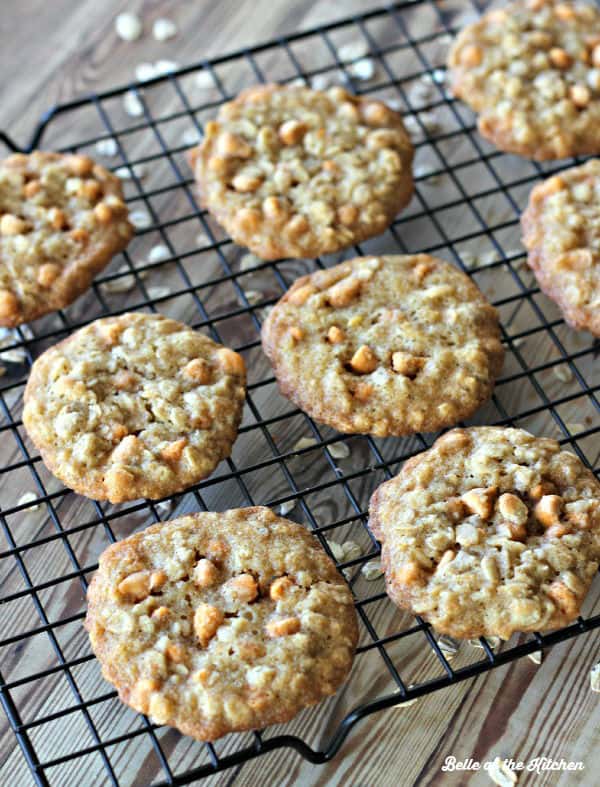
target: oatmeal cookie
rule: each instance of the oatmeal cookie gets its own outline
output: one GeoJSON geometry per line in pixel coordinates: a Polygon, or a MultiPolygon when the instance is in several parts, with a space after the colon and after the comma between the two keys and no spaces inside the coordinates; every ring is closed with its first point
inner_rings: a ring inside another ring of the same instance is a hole
{"type": "Polygon", "coordinates": [[[600,11],[591,5],[551,0],[528,0],[491,11],[462,31],[451,49],[448,63],[452,91],[479,114],[478,125],[480,133],[502,150],[538,160],[567,158],[574,155],[600,153],[600,11]]]}
{"type": "Polygon", "coordinates": [[[346,584],[317,541],[304,527],[274,515],[268,508],[256,507],[215,513],[198,513],[151,527],[109,547],[101,556],[99,568],[88,590],[87,626],[93,650],[101,663],[104,677],[116,686],[121,700],[135,709],[200,740],[213,740],[229,732],[260,728],[291,719],[297,712],[334,693],[350,672],[358,634],[352,596],[346,584]]]}
{"type": "Polygon", "coordinates": [[[228,457],[237,434],[245,396],[245,365],[240,355],[179,322],[156,314],[129,313],[95,321],[45,352],[34,362],[24,395],[23,423],[45,464],[64,484],[89,498],[117,503],[142,497],[157,498],[178,492],[208,476],[223,458],[228,457]]]}
{"type": "Polygon", "coordinates": [[[528,206],[522,217],[523,241],[528,251],[528,263],[534,271],[541,289],[559,305],[567,322],[574,328],[588,330],[596,336],[600,336],[600,159],[589,160],[585,165],[568,169],[536,186],[531,193],[528,206]]]}
{"type": "Polygon", "coordinates": [[[312,417],[342,432],[375,434],[379,436],[404,435],[419,431],[431,431],[448,426],[473,413],[481,403],[489,398],[504,357],[496,311],[469,278],[449,263],[424,255],[357,258],[298,279],[271,311],[262,328],[262,345],[274,368],[281,392],[312,417]]]}
{"type": "Polygon", "coordinates": [[[12,327],[37,318],[68,305],[90,286],[93,277],[107,265],[115,254],[126,247],[135,230],[129,222],[119,179],[86,156],[36,151],[30,154],[14,154],[0,164],[0,325],[12,327]]]}
{"type": "Polygon", "coordinates": [[[341,249],[383,232],[400,209],[409,202],[413,191],[412,168],[413,149],[400,116],[381,102],[351,95],[338,86],[321,93],[302,86],[260,85],[246,90],[234,100],[222,106],[216,121],[206,124],[204,143],[190,153],[190,158],[204,203],[237,243],[246,246],[263,259],[314,257],[341,249]]]}
{"type": "Polygon", "coordinates": [[[398,605],[426,618],[439,632],[460,638],[496,635],[506,640],[515,632],[552,630],[574,621],[600,562],[600,483],[575,455],[562,449],[555,440],[534,437],[523,430],[495,426],[452,430],[437,440],[433,447],[406,462],[398,476],[377,488],[370,502],[370,529],[382,543],[382,558],[389,597],[398,605]]]}

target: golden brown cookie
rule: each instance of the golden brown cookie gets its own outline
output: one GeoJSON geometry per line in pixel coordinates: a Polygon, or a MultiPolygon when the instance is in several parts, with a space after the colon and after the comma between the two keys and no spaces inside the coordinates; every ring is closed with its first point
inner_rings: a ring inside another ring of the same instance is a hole
{"type": "Polygon", "coordinates": [[[133,227],[129,222],[119,179],[86,156],[35,151],[30,154],[14,154],[0,164],[0,326],[16,326],[68,305],[90,286],[93,277],[107,265],[115,254],[126,247],[134,232],[133,227]]]}
{"type": "Polygon", "coordinates": [[[528,206],[522,217],[523,241],[528,251],[528,263],[534,271],[542,291],[559,305],[567,322],[574,328],[588,330],[596,336],[600,336],[600,160],[594,159],[581,166],[566,170],[536,186],[531,193],[528,206]]]}
{"type": "Polygon", "coordinates": [[[245,365],[240,355],[179,322],[156,314],[129,313],[94,321],[43,353],[34,363],[24,396],[23,422],[32,441],[39,450],[47,467],[66,485],[89,498],[117,503],[142,497],[157,498],[178,492],[208,476],[223,458],[228,457],[237,434],[245,396],[245,365]]]}
{"type": "Polygon", "coordinates": [[[236,242],[249,248],[263,259],[314,257],[341,249],[383,232],[400,209],[409,202],[413,189],[411,166],[413,149],[400,116],[381,102],[351,95],[338,86],[322,93],[302,86],[259,85],[245,90],[234,100],[222,106],[216,121],[207,124],[203,144],[192,151],[190,157],[203,202],[236,242]]]}
{"type": "Polygon", "coordinates": [[[472,414],[489,397],[504,360],[497,314],[471,280],[449,263],[424,255],[357,258],[298,279],[271,311],[262,328],[262,345],[274,368],[281,391],[306,413],[342,432],[399,435],[440,429],[472,414]]]}
{"type": "Polygon", "coordinates": [[[381,485],[371,498],[369,527],[381,543],[388,595],[398,605],[426,618],[439,632],[460,638],[496,635],[506,640],[515,632],[554,630],[575,620],[600,562],[600,483],[575,455],[562,449],[555,440],[534,437],[523,430],[497,427],[454,429],[437,440],[431,449],[408,460],[397,477],[381,485]]]}
{"type": "Polygon", "coordinates": [[[490,11],[460,33],[450,52],[448,64],[452,91],[479,114],[478,125],[480,133],[502,150],[538,160],[557,159],[588,153],[600,153],[600,11],[591,5],[552,0],[528,0],[490,11]]]}
{"type": "Polygon", "coordinates": [[[334,693],[350,672],[358,634],[352,596],[346,584],[317,541],[304,527],[275,516],[268,508],[257,507],[214,513],[198,513],[153,526],[111,546],[101,555],[99,569],[88,590],[89,607],[86,622],[93,650],[101,663],[104,677],[116,686],[121,700],[135,709],[200,740],[213,740],[229,732],[260,728],[291,719],[299,711],[334,693]]]}

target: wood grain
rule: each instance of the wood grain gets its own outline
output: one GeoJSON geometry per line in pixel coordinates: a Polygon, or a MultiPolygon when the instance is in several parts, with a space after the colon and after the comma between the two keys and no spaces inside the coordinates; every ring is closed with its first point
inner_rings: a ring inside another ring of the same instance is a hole
{"type": "MultiPolygon", "coordinates": [[[[74,707],[66,716],[31,727],[29,734],[39,759],[47,761],[96,744],[90,721],[102,740],[142,731],[130,741],[114,743],[106,752],[118,782],[143,787],[165,775],[141,718],[118,703],[91,656],[81,621],[85,608],[84,583],[70,576],[79,565],[90,574],[111,533],[118,539],[152,522],[204,506],[215,510],[251,502],[276,505],[294,493],[300,501],[290,516],[315,527],[350,521],[325,532],[327,541],[357,540],[367,560],[374,547],[357,513],[364,512],[371,492],[383,479],[374,445],[396,472],[402,457],[423,447],[419,439],[395,440],[348,439],[351,457],[334,462],[320,447],[278,462],[272,452],[291,453],[298,437],[312,435],[307,419],[280,398],[258,344],[257,324],[243,310],[242,290],[261,293],[257,310],[280,296],[283,285],[272,266],[238,277],[239,287],[219,281],[225,265],[238,272],[243,250],[229,244],[214,222],[203,226],[194,214],[194,196],[181,135],[193,125],[179,94],[169,86],[144,91],[145,104],[157,123],[153,131],[126,133],[137,121],[125,116],[119,99],[104,104],[129,160],[143,163],[164,145],[176,152],[151,164],[141,186],[125,183],[132,208],[150,210],[165,226],[140,234],[108,270],[114,274],[123,263],[145,267],[148,250],[158,242],[167,243],[178,261],[148,269],[140,287],[119,295],[102,286],[80,298],[65,314],[72,324],[98,316],[104,309],[132,308],[157,287],[168,288],[159,310],[198,326],[211,318],[221,340],[243,349],[250,370],[251,400],[232,461],[244,471],[238,483],[225,465],[221,477],[153,512],[139,505],[101,506],[67,492],[45,470],[27,439],[24,446],[36,460],[33,469],[17,466],[0,479],[0,506],[15,544],[27,547],[7,556],[7,531],[0,549],[2,596],[13,599],[0,606],[1,641],[41,627],[44,614],[52,628],[0,648],[1,669],[7,682],[24,681],[10,693],[25,723],[74,707]],[[39,510],[12,511],[23,493],[42,487],[52,496],[39,510]],[[196,239],[207,229],[221,241],[221,257],[196,239]],[[39,588],[35,596],[12,597],[26,588],[23,571],[39,588]],[[65,660],[78,662],[66,673],[60,669],[59,647],[65,660]],[[76,705],[92,699],[87,718],[76,705]],[[55,671],[31,682],[26,678],[46,669],[55,671]],[[274,419],[267,428],[257,427],[258,418],[274,419]],[[172,112],[181,113],[174,121],[160,121],[172,112]],[[188,287],[194,285],[205,312],[188,287]]],[[[598,658],[599,634],[593,633],[553,648],[538,667],[526,658],[403,707],[375,713],[357,725],[332,763],[315,767],[286,748],[206,780],[208,785],[328,785],[491,784],[488,775],[442,773],[446,756],[484,760],[500,755],[528,761],[537,755],[584,762],[582,774],[521,775],[519,785],[597,784],[598,695],[590,693],[588,673],[598,658]]],[[[490,423],[509,417],[533,432],[563,437],[557,418],[585,429],[598,426],[598,413],[576,377],[562,382],[555,373],[562,350],[578,354],[575,367],[590,384],[599,384],[590,338],[557,323],[551,333],[541,329],[541,319],[557,321],[557,309],[538,292],[515,299],[534,284],[523,264],[516,213],[525,204],[530,186],[517,184],[534,170],[527,162],[503,155],[477,164],[480,151],[491,150],[477,136],[450,136],[470,114],[444,105],[435,110],[441,129],[435,145],[420,143],[415,163],[419,171],[443,171],[435,180],[420,176],[416,198],[394,231],[363,245],[366,252],[431,249],[453,262],[464,251],[481,258],[499,246],[513,262],[474,272],[474,280],[499,306],[507,336],[535,330],[509,353],[494,400],[477,412],[474,423],[490,423]],[[497,177],[507,186],[502,194],[484,195],[497,186],[497,177]],[[444,173],[440,155],[456,168],[444,173]],[[544,405],[567,398],[548,412],[544,405]],[[537,367],[533,381],[523,373],[537,367]],[[435,210],[433,220],[425,215],[425,207],[435,210]]],[[[120,0],[22,0],[0,19],[1,128],[25,144],[42,112],[55,103],[131,81],[136,63],[168,58],[183,65],[377,6],[377,2],[350,0],[336,5],[325,2],[266,0],[125,3],[120,0]],[[147,34],[132,45],[117,40],[112,24],[116,13],[139,9],[147,34]],[[174,42],[157,43],[148,35],[153,20],[164,15],[176,20],[180,31],[174,42]]],[[[316,749],[326,745],[341,719],[356,705],[388,694],[396,688],[379,649],[370,647],[358,656],[350,681],[336,697],[302,714],[291,724],[264,732],[267,738],[280,733],[299,735],[316,749]]],[[[381,98],[399,98],[398,89],[387,84],[385,69],[408,78],[401,85],[409,91],[424,63],[406,46],[399,26],[387,20],[336,32],[329,37],[334,47],[367,33],[381,45],[394,47],[379,64],[382,87],[375,91],[381,98]]],[[[384,653],[408,685],[438,676],[441,670],[422,633],[391,642],[384,653]]],[[[364,608],[378,637],[407,629],[413,622],[382,597],[383,581],[367,583],[356,570],[353,587],[364,608]]],[[[69,146],[106,132],[97,110],[86,109],[51,121],[43,145],[69,146]]],[[[95,752],[46,771],[52,785],[110,785],[101,757],[95,752]]],[[[174,774],[208,762],[205,747],[168,729],[155,732],[174,774]]],[[[33,781],[5,718],[0,719],[0,784],[32,785],[33,781]]],[[[304,69],[332,67],[331,51],[317,37],[292,48],[304,69]]],[[[254,63],[266,80],[295,75],[290,58],[279,51],[258,55],[254,63]]],[[[216,69],[229,95],[257,78],[245,60],[216,69]]],[[[25,368],[11,367],[3,399],[13,421],[19,421],[25,368]]],[[[424,5],[401,16],[412,36],[431,33],[437,24],[433,6],[424,5]]],[[[192,76],[180,82],[199,122],[213,114],[201,105],[222,98],[218,91],[198,92],[192,76]]],[[[0,432],[0,458],[6,468],[23,461],[15,431],[0,432]]],[[[598,434],[576,440],[577,450],[597,467],[598,434]]],[[[229,736],[215,745],[220,756],[252,743],[251,735],[229,736]]],[[[465,0],[438,3],[459,24],[473,7],[465,0]]],[[[421,54],[435,66],[444,63],[444,43],[436,41],[421,46],[421,54]]],[[[314,265],[297,261],[276,266],[287,283],[314,265]]],[[[463,644],[452,666],[463,666],[481,658],[481,652],[463,644]]],[[[36,335],[62,327],[54,316],[33,325],[36,335]]],[[[584,611],[600,612],[600,588],[597,582],[584,611]]],[[[373,637],[363,623],[360,645],[368,646],[373,637]]],[[[323,437],[334,440],[336,433],[322,428],[323,437]]],[[[32,341],[35,355],[46,343],[32,341]]]]}

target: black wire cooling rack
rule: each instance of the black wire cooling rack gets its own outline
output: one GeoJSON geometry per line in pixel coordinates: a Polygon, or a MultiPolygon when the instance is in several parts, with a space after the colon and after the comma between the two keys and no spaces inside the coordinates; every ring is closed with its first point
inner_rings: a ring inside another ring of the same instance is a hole
{"type": "Polygon", "coordinates": [[[477,414],[474,423],[511,424],[556,437],[593,469],[598,467],[599,418],[597,348],[588,336],[571,331],[525,269],[517,219],[534,182],[551,169],[495,151],[476,134],[472,114],[445,91],[443,65],[450,37],[482,8],[468,0],[450,3],[408,0],[256,46],[138,83],[57,106],[43,117],[28,145],[19,146],[3,133],[0,138],[9,149],[28,151],[38,146],[87,152],[125,175],[126,198],[140,228],[132,244],[72,307],[2,335],[0,393],[0,449],[3,463],[0,499],[2,605],[0,700],[36,784],[66,784],[71,769],[87,783],[181,785],[282,747],[290,747],[315,764],[332,759],[357,721],[371,713],[419,697],[600,626],[600,610],[591,608],[575,624],[549,634],[518,637],[500,646],[482,639],[478,648],[462,643],[457,654],[422,621],[400,612],[386,599],[381,578],[368,582],[362,567],[378,558],[378,546],[366,529],[368,496],[379,483],[395,474],[404,460],[432,444],[435,434],[388,440],[342,436],[316,424],[276,393],[274,379],[260,352],[259,329],[264,314],[298,274],[339,261],[341,256],[307,262],[263,262],[235,246],[198,206],[185,154],[220,103],[254,82],[304,80],[316,86],[336,82],[383,99],[402,111],[415,141],[416,198],[385,235],[356,248],[357,253],[424,251],[444,256],[469,273],[500,310],[508,360],[492,401],[477,414]],[[141,527],[192,510],[254,504],[272,505],[311,527],[331,554],[340,554],[335,545],[352,539],[358,551],[339,563],[355,594],[362,635],[351,680],[337,697],[304,712],[293,723],[204,745],[155,725],[120,704],[112,687],[102,681],[82,628],[87,583],[103,547],[141,527]],[[93,318],[133,309],[157,310],[182,319],[245,354],[250,374],[246,415],[232,456],[211,478],[173,499],[116,506],[81,499],[52,479],[25,436],[21,420],[22,393],[31,362],[46,347],[93,318]],[[377,71],[367,82],[357,78],[364,48],[377,71]],[[125,95],[134,117],[123,110],[125,95]]]}

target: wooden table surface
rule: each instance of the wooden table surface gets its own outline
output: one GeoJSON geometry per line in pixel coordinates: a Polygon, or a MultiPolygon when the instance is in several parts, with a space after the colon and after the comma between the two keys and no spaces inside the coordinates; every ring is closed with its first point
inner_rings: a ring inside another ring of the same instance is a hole
{"type": "MultiPolygon", "coordinates": [[[[598,783],[600,714],[598,696],[589,690],[589,670],[599,659],[597,631],[557,646],[546,653],[541,667],[524,658],[479,677],[426,696],[409,707],[386,710],[365,719],[355,727],[336,758],[326,766],[313,766],[289,750],[280,750],[205,781],[211,785],[349,785],[379,787],[416,784],[483,785],[492,783],[484,772],[441,772],[446,757],[486,761],[498,755],[527,762],[538,756],[583,763],[584,770],[574,773],[521,774],[519,785],[592,785],[598,783]]],[[[121,0],[8,0],[0,17],[1,42],[0,127],[19,141],[27,141],[37,119],[46,108],[80,94],[105,89],[132,80],[135,64],[167,58],[183,65],[378,5],[366,0],[347,0],[339,4],[316,0],[209,0],[125,2],[121,0]],[[147,29],[143,39],[132,43],[121,42],[114,33],[114,16],[125,9],[139,11],[147,29]],[[148,32],[152,20],[164,15],[178,22],[179,34],[173,41],[158,44],[148,32]]],[[[383,694],[389,678],[376,658],[367,668],[362,659],[353,677],[353,693],[329,705],[325,717],[314,709],[303,714],[292,730],[313,739],[312,720],[338,719],[362,698],[383,694]]],[[[0,721],[0,783],[19,786],[33,783],[17,744],[3,717],[0,721]]],[[[101,766],[81,760],[54,772],[52,784],[101,785],[107,782],[101,766]]],[[[424,641],[415,651],[393,655],[415,682],[431,674],[432,658],[424,641]]],[[[17,676],[45,666],[35,643],[10,653],[6,673],[17,676]]],[[[126,784],[145,784],[148,763],[129,752],[119,771],[126,784]]],[[[195,744],[167,730],[162,739],[180,762],[194,763],[195,744]]],[[[557,359],[544,332],[530,341],[526,363],[557,359]]],[[[499,394],[510,413],[527,409],[529,399],[523,383],[499,394]]],[[[35,744],[46,759],[52,758],[61,738],[79,735],[75,725],[44,739],[38,736],[35,744]]],[[[400,616],[384,601],[375,616],[383,632],[399,625],[400,616]]],[[[591,342],[560,325],[556,331],[569,350],[588,348],[591,342]]],[[[564,420],[595,424],[582,403],[560,411],[564,420]]],[[[5,509],[28,485],[10,489],[0,490],[0,506],[5,509]]],[[[498,281],[481,277],[477,282],[493,297],[503,291],[498,281]]],[[[551,422],[540,418],[519,425],[554,434],[551,422]]],[[[597,438],[580,444],[592,463],[597,461],[597,438]]],[[[598,612],[600,593],[597,583],[585,608],[598,612]]],[[[539,374],[541,384],[549,387],[560,384],[550,371],[539,374]]],[[[557,316],[548,300],[538,295],[544,314],[557,316]]],[[[75,647],[88,652],[79,631],[72,636],[75,647]]],[[[11,611],[0,614],[2,628],[12,626],[11,611]]],[[[371,487],[367,483],[357,491],[364,506],[371,487]]],[[[591,356],[582,359],[580,369],[591,376],[591,356]]],[[[89,563],[98,557],[99,544],[91,545],[89,563]]],[[[0,575],[10,589],[12,568],[0,575]]],[[[264,497],[257,493],[261,501],[277,497],[272,488],[264,497]]],[[[456,663],[467,662],[463,645],[456,663]]],[[[82,509],[72,508],[72,517],[85,516],[82,509]]],[[[342,515],[333,502],[330,517],[342,515]]],[[[54,706],[47,701],[42,711],[49,714],[54,706]]],[[[522,164],[512,161],[516,173],[522,164]]],[[[416,235],[415,248],[424,239],[416,235]]],[[[285,485],[275,491],[284,496],[285,485]]]]}

